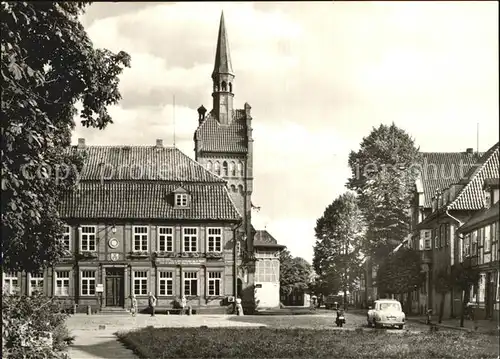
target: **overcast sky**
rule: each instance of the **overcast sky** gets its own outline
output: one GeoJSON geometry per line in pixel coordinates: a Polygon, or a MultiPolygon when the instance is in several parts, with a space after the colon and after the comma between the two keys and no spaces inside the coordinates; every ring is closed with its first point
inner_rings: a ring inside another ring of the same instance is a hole
{"type": "Polygon", "coordinates": [[[77,127],[73,138],[85,137],[88,144],[154,144],[156,138],[163,138],[166,145],[173,142],[173,96],[175,94],[176,146],[194,158],[193,134],[197,126],[197,106],[211,107],[211,81],[220,13],[224,10],[234,72],[235,105],[241,109],[246,101],[252,106],[255,143],[253,203],[263,209],[254,216],[254,225],[259,229],[265,228],[296,256],[312,261],[315,221],[336,196],[342,193],[348,176],[347,156],[350,150],[357,150],[362,139],[370,133],[372,127],[393,122],[413,136],[423,151],[462,151],[469,147],[476,147],[476,125],[480,123],[479,150],[485,150],[498,141],[499,119],[498,52],[498,2],[390,2],[210,3],[107,3],[92,4],[82,21],[95,45],[116,51],[123,50],[132,56],[132,67],[122,74],[120,88],[124,100],[110,110],[115,123],[103,131],[77,127]]]}

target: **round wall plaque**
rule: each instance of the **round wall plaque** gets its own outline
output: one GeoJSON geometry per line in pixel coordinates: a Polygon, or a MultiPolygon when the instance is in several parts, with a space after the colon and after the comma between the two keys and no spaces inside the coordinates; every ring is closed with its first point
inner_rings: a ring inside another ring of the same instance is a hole
{"type": "Polygon", "coordinates": [[[118,247],[119,243],[117,239],[115,238],[111,238],[108,243],[110,248],[114,249],[118,247]]]}

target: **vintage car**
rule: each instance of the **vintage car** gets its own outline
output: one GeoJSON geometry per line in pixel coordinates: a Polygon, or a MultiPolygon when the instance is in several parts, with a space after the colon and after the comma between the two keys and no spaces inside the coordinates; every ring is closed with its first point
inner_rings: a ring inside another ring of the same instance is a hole
{"type": "Polygon", "coordinates": [[[384,326],[397,327],[400,329],[403,329],[405,324],[405,315],[402,309],[401,304],[399,301],[392,299],[381,299],[374,302],[373,307],[369,307],[367,315],[367,322],[369,327],[373,326],[377,328],[384,327],[384,326]]]}

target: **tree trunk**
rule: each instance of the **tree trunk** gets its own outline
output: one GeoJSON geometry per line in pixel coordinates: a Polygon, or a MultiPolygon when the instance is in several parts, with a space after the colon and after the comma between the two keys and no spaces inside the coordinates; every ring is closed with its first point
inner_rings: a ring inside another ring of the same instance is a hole
{"type": "Polygon", "coordinates": [[[467,303],[469,302],[469,292],[468,287],[466,290],[461,293],[463,293],[462,298],[463,298],[462,307],[460,318],[460,327],[464,327],[465,312],[467,307],[467,303]]]}
{"type": "Polygon", "coordinates": [[[346,312],[347,308],[347,291],[344,287],[344,309],[346,312]]]}
{"type": "Polygon", "coordinates": [[[438,323],[441,323],[442,321],[443,316],[444,312],[445,298],[446,294],[444,291],[441,296],[440,308],[439,312],[439,316],[438,323]]]}
{"type": "Polygon", "coordinates": [[[407,315],[411,315],[412,313],[412,296],[410,291],[408,294],[407,292],[407,304],[406,313],[407,315]]]}

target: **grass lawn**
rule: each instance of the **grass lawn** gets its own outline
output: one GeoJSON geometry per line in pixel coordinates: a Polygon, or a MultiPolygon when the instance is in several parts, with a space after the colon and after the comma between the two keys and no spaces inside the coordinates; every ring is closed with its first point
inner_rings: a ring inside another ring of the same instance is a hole
{"type": "Polygon", "coordinates": [[[142,358],[156,359],[169,358],[340,358],[344,359],[383,358],[447,358],[451,359],[480,358],[496,358],[498,354],[497,338],[470,333],[454,333],[444,332],[413,334],[402,332],[398,334],[390,334],[383,331],[326,331],[305,329],[235,328],[156,328],[148,327],[135,331],[117,334],[122,341],[142,358]]]}

